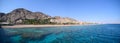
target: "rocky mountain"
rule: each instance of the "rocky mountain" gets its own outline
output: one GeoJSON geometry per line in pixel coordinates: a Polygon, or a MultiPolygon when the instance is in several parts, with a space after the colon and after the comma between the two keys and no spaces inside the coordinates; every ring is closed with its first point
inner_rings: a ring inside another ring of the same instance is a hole
{"type": "Polygon", "coordinates": [[[6,14],[4,13],[0,13],[0,19],[6,14]]]}
{"type": "Polygon", "coordinates": [[[66,17],[62,17],[58,16],[52,17],[41,12],[34,12],[27,10],[23,8],[20,8],[16,9],[12,11],[11,12],[6,14],[2,13],[0,13],[0,20],[1,20],[11,23],[16,23],[20,22],[19,23],[24,21],[22,20],[29,19],[33,19],[37,20],[46,19],[50,19],[50,22],[61,23],[80,23],[76,20],[71,18],[66,17]]]}
{"type": "Polygon", "coordinates": [[[12,11],[13,12],[7,13],[4,17],[3,15],[2,20],[7,20],[5,21],[10,22],[14,23],[19,20],[24,19],[46,19],[52,17],[41,12],[32,12],[23,8],[19,8],[12,11]]]}
{"type": "Polygon", "coordinates": [[[5,13],[0,13],[0,20],[1,22],[3,18],[1,17],[5,16],[5,13]]]}
{"type": "Polygon", "coordinates": [[[80,22],[76,20],[68,17],[64,17],[56,16],[54,17],[49,21],[54,22],[60,24],[66,23],[69,24],[76,23],[76,24],[80,22]]]}

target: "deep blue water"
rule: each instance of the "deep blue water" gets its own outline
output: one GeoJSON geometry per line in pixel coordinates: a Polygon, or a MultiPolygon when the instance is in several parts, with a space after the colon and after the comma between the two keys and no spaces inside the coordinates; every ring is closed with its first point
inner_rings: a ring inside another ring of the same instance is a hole
{"type": "Polygon", "coordinates": [[[120,43],[120,24],[103,24],[105,25],[101,24],[103,25],[92,25],[78,26],[74,26],[58,27],[47,27],[31,28],[5,28],[0,30],[1,37],[0,38],[2,43],[120,43]]]}

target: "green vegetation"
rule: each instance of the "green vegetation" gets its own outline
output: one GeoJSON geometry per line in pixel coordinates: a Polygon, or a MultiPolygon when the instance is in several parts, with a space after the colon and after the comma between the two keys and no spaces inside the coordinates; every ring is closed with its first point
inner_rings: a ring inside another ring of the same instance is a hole
{"type": "Polygon", "coordinates": [[[50,23],[50,19],[37,19],[39,20],[35,19],[25,19],[24,21],[23,19],[23,24],[56,24],[51,22],[50,23]]]}
{"type": "Polygon", "coordinates": [[[5,22],[2,20],[0,20],[0,22],[5,22]]]}
{"type": "Polygon", "coordinates": [[[1,20],[0,20],[1,23],[3,21],[1,20]]]}

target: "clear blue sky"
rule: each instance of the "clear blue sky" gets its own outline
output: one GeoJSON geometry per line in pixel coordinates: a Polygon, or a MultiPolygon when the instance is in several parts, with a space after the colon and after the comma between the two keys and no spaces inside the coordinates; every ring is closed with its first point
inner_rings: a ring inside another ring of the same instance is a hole
{"type": "Polygon", "coordinates": [[[94,22],[109,23],[120,23],[120,1],[118,0],[0,0],[0,12],[3,12],[7,13],[13,10],[13,9],[20,8],[24,8],[34,12],[37,11],[39,11],[52,16],[56,16],[69,17],[76,19],[80,21],[94,22]]]}

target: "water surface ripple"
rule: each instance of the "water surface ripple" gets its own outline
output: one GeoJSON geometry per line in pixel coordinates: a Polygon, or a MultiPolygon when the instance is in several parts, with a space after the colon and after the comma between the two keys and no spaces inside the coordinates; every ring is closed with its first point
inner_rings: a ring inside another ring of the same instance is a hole
{"type": "Polygon", "coordinates": [[[78,26],[74,26],[58,27],[47,27],[31,28],[4,28],[5,35],[8,37],[5,39],[4,38],[4,42],[19,43],[120,43],[120,24],[105,24],[103,25],[92,25],[78,26]]]}

